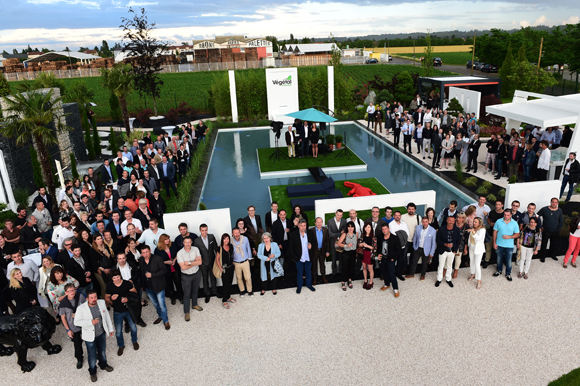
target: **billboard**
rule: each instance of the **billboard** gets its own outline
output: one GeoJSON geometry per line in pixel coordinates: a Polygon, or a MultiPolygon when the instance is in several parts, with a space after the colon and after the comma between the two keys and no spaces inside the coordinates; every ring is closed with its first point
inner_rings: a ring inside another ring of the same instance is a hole
{"type": "Polygon", "coordinates": [[[298,81],[297,68],[286,68],[266,69],[267,96],[268,102],[268,113],[269,119],[289,123],[293,122],[293,118],[283,116],[286,114],[298,111],[299,107],[298,81]]]}

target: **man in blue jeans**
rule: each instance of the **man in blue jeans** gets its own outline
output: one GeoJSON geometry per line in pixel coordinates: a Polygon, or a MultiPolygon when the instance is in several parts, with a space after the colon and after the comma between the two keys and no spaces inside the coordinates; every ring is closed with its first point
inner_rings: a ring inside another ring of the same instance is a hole
{"type": "Polygon", "coordinates": [[[307,223],[304,219],[300,219],[298,226],[298,231],[292,232],[289,238],[289,249],[287,253],[289,258],[293,260],[296,264],[297,272],[297,288],[296,293],[300,295],[304,282],[303,276],[305,278],[305,286],[314,292],[315,289],[312,285],[311,264],[309,252],[312,246],[308,239],[308,236],[306,231],[307,227],[307,223]]]}
{"type": "Polygon", "coordinates": [[[497,271],[492,275],[496,277],[502,274],[503,264],[506,264],[506,277],[508,281],[512,281],[511,272],[511,268],[512,254],[514,246],[514,240],[520,236],[518,223],[512,219],[512,212],[509,210],[505,210],[503,214],[503,219],[497,221],[494,226],[493,231],[493,246],[497,254],[497,271]]]}
{"type": "Polygon", "coordinates": [[[139,260],[141,275],[141,285],[145,288],[146,292],[157,312],[158,317],[153,324],[160,324],[163,320],[166,330],[169,330],[171,326],[168,321],[167,310],[165,300],[165,292],[166,284],[165,277],[167,270],[162,258],[159,256],[151,253],[151,248],[147,245],[143,245],[141,251],[141,257],[139,260]]]}
{"type": "Polygon", "coordinates": [[[105,299],[107,303],[113,306],[113,316],[118,347],[117,355],[121,356],[124,350],[123,325],[123,320],[126,321],[130,328],[132,341],[134,350],[139,350],[139,345],[137,341],[137,328],[129,312],[128,306],[129,298],[129,292],[137,293],[137,292],[131,281],[123,280],[120,270],[112,270],[112,280],[106,285],[106,294],[105,299]]]}

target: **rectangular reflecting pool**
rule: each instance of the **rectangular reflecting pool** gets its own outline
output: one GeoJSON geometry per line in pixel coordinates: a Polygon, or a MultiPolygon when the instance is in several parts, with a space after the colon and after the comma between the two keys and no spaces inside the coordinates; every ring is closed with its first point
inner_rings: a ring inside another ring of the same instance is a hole
{"type": "MultiPolygon", "coordinates": [[[[247,215],[247,205],[256,206],[256,213],[263,217],[270,209],[270,201],[268,186],[315,182],[312,177],[296,177],[261,180],[258,168],[256,149],[271,146],[271,128],[220,130],[217,137],[201,197],[201,201],[210,209],[230,207],[233,225],[236,219],[247,215]]],[[[367,165],[367,171],[333,175],[334,180],[345,180],[359,178],[375,177],[392,193],[400,193],[425,190],[435,190],[437,194],[435,211],[439,212],[452,200],[457,200],[460,206],[476,201],[435,176],[430,170],[411,160],[372,134],[352,123],[331,125],[334,133],[343,135],[349,148],[359,156],[367,165]]],[[[279,146],[286,145],[282,135],[279,146]]],[[[424,208],[420,208],[420,213],[424,213],[424,208]]],[[[335,157],[332,153],[327,157],[335,157]]],[[[347,211],[351,208],[341,208],[347,211]]]]}

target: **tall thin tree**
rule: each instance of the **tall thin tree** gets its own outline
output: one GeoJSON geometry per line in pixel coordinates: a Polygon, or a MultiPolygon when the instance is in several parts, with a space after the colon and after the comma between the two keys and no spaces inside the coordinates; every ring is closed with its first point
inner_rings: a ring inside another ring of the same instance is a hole
{"type": "Polygon", "coordinates": [[[133,90],[134,86],[133,67],[129,64],[118,64],[110,69],[100,69],[102,85],[110,91],[115,94],[119,101],[124,124],[127,135],[130,134],[129,116],[127,106],[127,98],[133,90]]]}

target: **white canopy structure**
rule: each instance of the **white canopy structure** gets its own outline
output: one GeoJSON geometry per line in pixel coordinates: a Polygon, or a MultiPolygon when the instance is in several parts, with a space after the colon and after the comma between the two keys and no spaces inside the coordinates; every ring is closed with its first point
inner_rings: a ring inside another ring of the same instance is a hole
{"type": "Polygon", "coordinates": [[[67,51],[63,51],[61,52],[49,52],[42,55],[36,56],[32,58],[25,61],[24,63],[32,62],[36,62],[53,61],[58,59],[67,58],[73,58],[82,63],[89,63],[94,60],[101,58],[95,55],[79,52],[67,51]]]}
{"type": "Polygon", "coordinates": [[[578,133],[580,125],[580,94],[575,94],[560,96],[553,96],[517,90],[514,95],[512,103],[494,105],[486,107],[486,113],[492,114],[506,118],[506,128],[509,133],[512,128],[519,128],[522,123],[527,123],[544,128],[558,126],[575,124],[576,129],[574,130],[570,144],[567,151],[567,156],[571,150],[580,150],[580,136],[578,133]]]}

